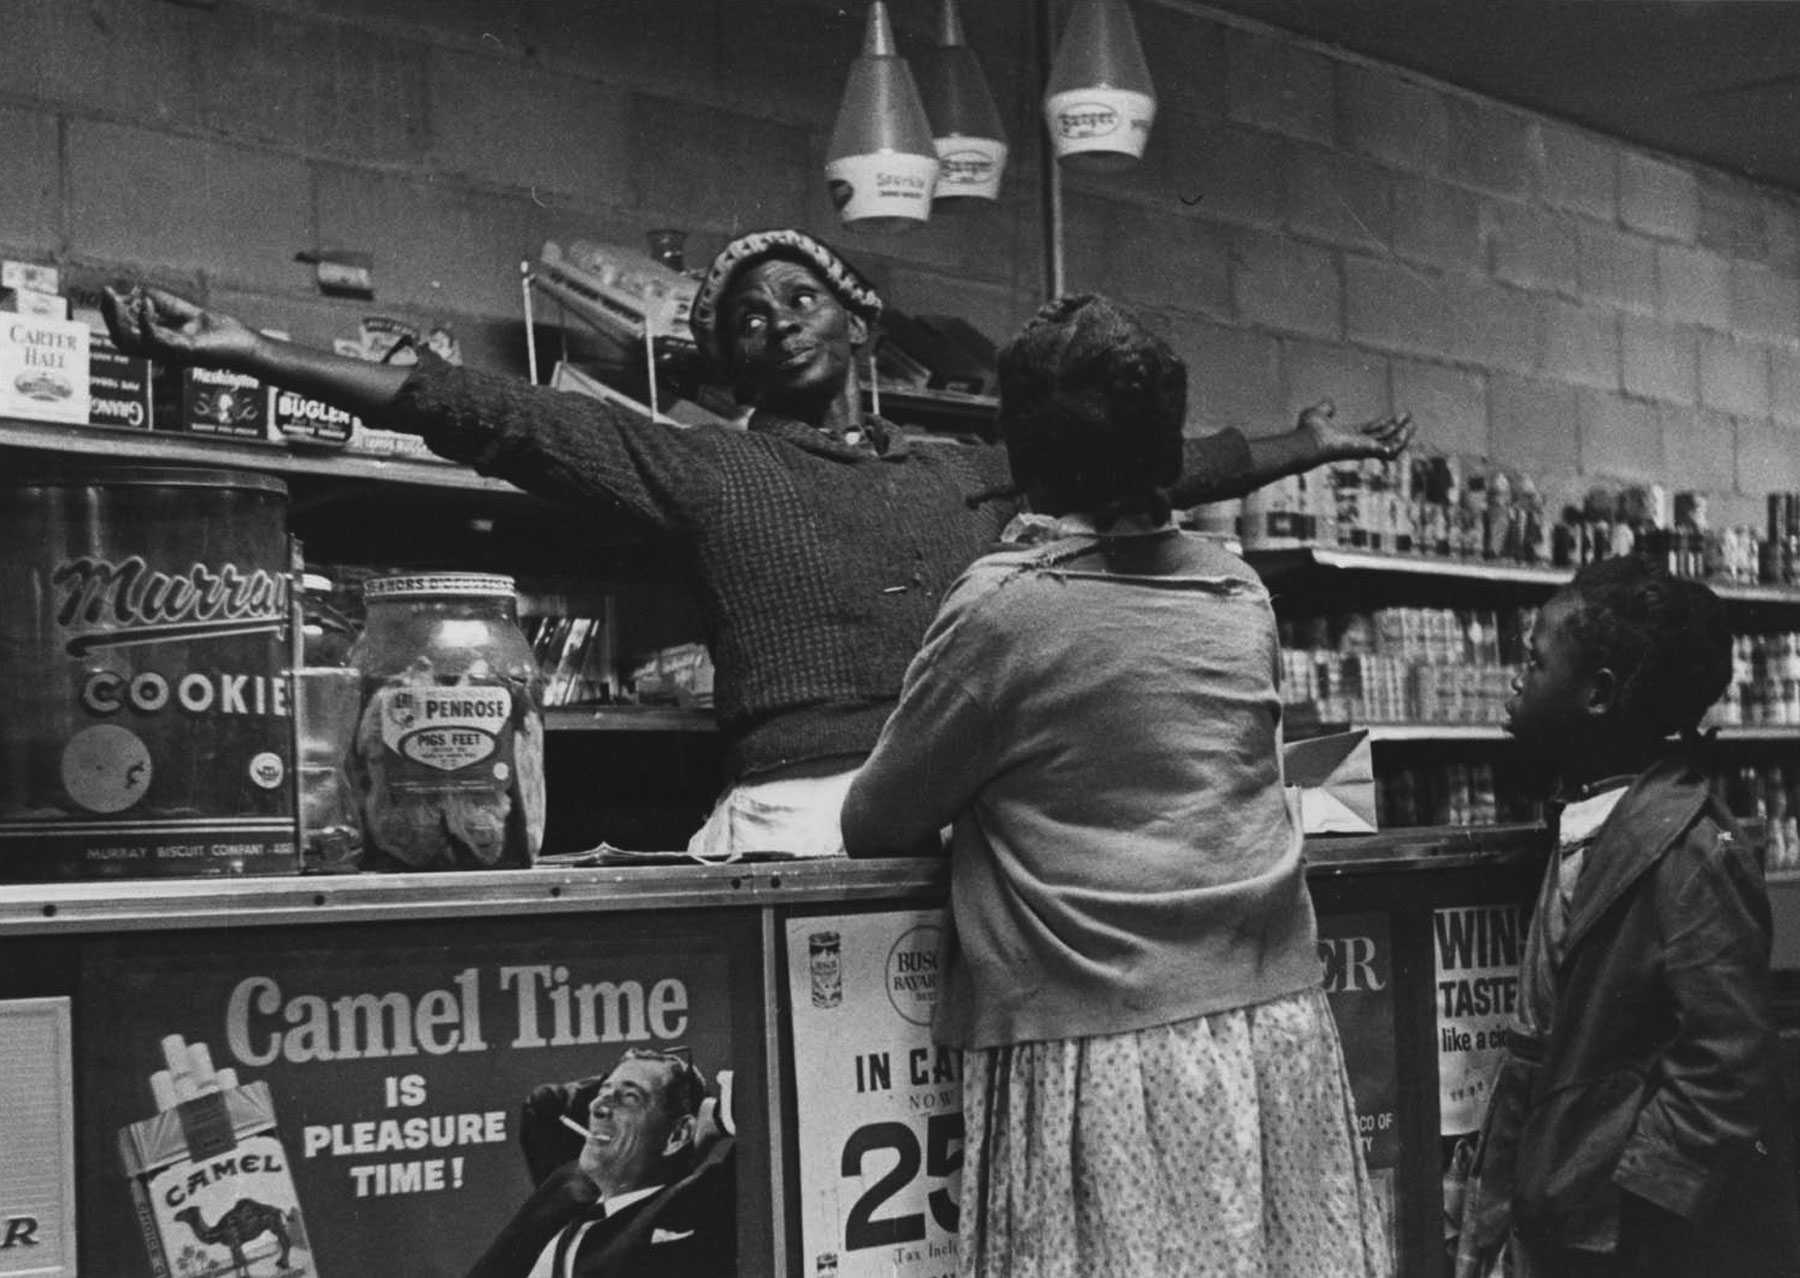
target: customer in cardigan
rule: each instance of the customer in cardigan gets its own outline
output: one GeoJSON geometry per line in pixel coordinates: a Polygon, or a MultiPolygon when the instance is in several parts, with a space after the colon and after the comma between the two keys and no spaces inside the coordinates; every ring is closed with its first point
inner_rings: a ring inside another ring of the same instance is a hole
{"type": "MultiPolygon", "coordinates": [[[[700,856],[769,849],[810,856],[839,853],[836,815],[849,779],[892,709],[902,675],[951,579],[992,544],[1019,506],[1003,450],[989,446],[910,447],[899,431],[863,411],[856,361],[882,311],[876,292],[830,248],[798,230],[773,230],[739,237],[717,255],[690,313],[695,339],[753,412],[748,430],[663,428],[610,404],[448,365],[428,355],[412,370],[350,360],[261,336],[235,320],[151,288],[109,295],[105,312],[115,339],[126,352],[163,362],[235,369],[322,398],[379,426],[420,434],[434,451],[545,497],[611,513],[685,542],[693,557],[712,659],[728,789],[690,847],[700,856]]],[[[1277,477],[1336,459],[1395,456],[1412,434],[1404,417],[1344,427],[1322,406],[1305,413],[1294,431],[1252,440],[1233,430],[1187,441],[1182,506],[1235,496],[1277,477]]]]}
{"type": "Polygon", "coordinates": [[[1361,1153],[1341,1047],[1325,995],[1299,834],[1284,795],[1279,750],[1278,636],[1267,590],[1242,560],[1174,524],[1169,495],[1181,475],[1186,367],[1129,313],[1101,298],[1081,295],[1049,304],[1000,355],[1001,427],[1013,470],[1050,538],[978,560],[952,588],[905,678],[898,707],[849,791],[841,822],[850,856],[885,855],[951,823],[951,929],[935,1027],[939,1040],[965,1050],[960,1273],[981,1278],[1151,1278],[1213,1273],[1348,1278],[1387,1273],[1391,1262],[1361,1153]]]}
{"type": "Polygon", "coordinates": [[[1800,1204],[1796,1198],[1794,1134],[1787,1114],[1770,992],[1771,913],[1758,856],[1711,788],[1697,727],[1732,675],[1732,633],[1722,605],[1710,589],[1627,556],[1584,567],[1539,613],[1508,711],[1508,729],[1527,752],[1551,766],[1558,783],[1554,839],[1520,966],[1518,1002],[1467,1183],[1455,1274],[1486,1278],[1509,1243],[1517,1272],[1539,1278],[1787,1278],[1800,1273],[1800,1204]]]}
{"type": "Polygon", "coordinates": [[[701,1131],[705,1079],[682,1052],[629,1048],[605,1077],[540,1087],[527,1102],[521,1136],[538,1186],[469,1273],[468,1278],[729,1278],[737,1272],[733,1137],[701,1131]],[[588,1130],[567,1161],[565,1118],[588,1130]],[[555,1166],[539,1166],[532,1155],[551,1149],[559,1151],[555,1166]]]}

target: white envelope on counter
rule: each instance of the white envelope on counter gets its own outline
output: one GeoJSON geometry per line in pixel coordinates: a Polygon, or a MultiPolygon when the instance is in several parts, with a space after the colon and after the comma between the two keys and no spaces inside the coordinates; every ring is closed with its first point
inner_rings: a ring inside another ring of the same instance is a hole
{"type": "Polygon", "coordinates": [[[1377,831],[1376,797],[1371,748],[1366,728],[1298,741],[1283,746],[1284,783],[1295,793],[1297,811],[1304,834],[1341,833],[1373,833],[1377,831]]]}

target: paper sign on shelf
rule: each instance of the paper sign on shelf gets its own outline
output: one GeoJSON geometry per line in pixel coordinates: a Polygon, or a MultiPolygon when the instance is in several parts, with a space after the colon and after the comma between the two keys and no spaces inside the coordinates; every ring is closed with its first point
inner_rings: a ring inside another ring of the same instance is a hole
{"type": "Polygon", "coordinates": [[[75,1213],[74,1124],[71,1047],[71,1005],[68,997],[0,1000],[0,1060],[7,1063],[7,1086],[0,1090],[0,1276],[30,1275],[34,1278],[73,1278],[77,1275],[75,1213]]]}
{"type": "Polygon", "coordinates": [[[943,910],[791,918],[786,926],[799,1156],[803,1274],[808,1278],[935,1278],[956,1273],[958,1201],[962,1160],[961,1053],[933,1045],[929,1024],[940,986],[939,953],[945,926],[943,910]]]}
{"type": "Polygon", "coordinates": [[[1366,728],[1290,743],[1283,750],[1285,784],[1297,791],[1298,807],[1303,833],[1374,833],[1377,829],[1376,799],[1371,749],[1366,728]]]}

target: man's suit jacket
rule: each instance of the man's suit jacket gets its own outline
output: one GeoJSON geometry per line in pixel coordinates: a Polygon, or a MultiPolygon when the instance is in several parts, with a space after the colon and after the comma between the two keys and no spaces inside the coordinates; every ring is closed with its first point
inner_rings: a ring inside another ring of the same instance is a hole
{"type": "Polygon", "coordinates": [[[467,1278],[526,1278],[546,1245],[557,1244],[555,1278],[562,1278],[564,1259],[573,1246],[575,1278],[732,1278],[736,1268],[736,1243],[734,1138],[713,1141],[696,1167],[676,1183],[593,1224],[576,1242],[575,1233],[596,1210],[594,1187],[574,1162],[563,1165],[543,1181],[472,1269],[467,1278]]]}

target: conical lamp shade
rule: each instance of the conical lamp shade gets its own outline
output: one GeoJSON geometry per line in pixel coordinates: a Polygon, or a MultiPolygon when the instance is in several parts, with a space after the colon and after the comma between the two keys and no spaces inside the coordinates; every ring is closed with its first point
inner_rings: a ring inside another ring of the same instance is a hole
{"type": "Polygon", "coordinates": [[[937,46],[918,61],[918,82],[930,121],[940,165],[935,197],[938,202],[997,198],[1008,154],[1007,141],[988,81],[973,50],[966,43],[955,0],[940,0],[937,46]]]}
{"type": "Polygon", "coordinates": [[[1154,90],[1127,0],[1078,0],[1057,50],[1044,101],[1045,117],[1058,159],[1072,168],[1115,172],[1140,160],[1157,108],[1154,90]]]}
{"type": "Polygon", "coordinates": [[[852,64],[828,150],[826,178],[841,220],[851,229],[884,232],[907,230],[928,220],[939,164],[926,113],[908,66],[898,55],[884,0],[871,0],[863,50],[852,64]]]}

